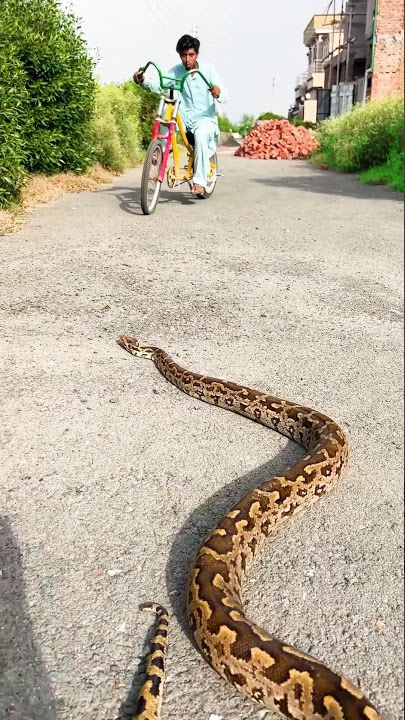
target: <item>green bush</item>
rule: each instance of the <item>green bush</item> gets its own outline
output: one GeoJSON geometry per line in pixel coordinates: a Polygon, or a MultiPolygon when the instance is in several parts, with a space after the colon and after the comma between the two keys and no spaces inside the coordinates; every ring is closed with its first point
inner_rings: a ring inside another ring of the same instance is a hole
{"type": "Polygon", "coordinates": [[[257,119],[260,121],[280,120],[284,120],[285,118],[286,117],[270,112],[260,114],[257,119]]]}
{"type": "Polygon", "coordinates": [[[8,205],[18,198],[19,192],[25,177],[24,165],[26,158],[26,153],[23,136],[23,124],[28,100],[28,96],[25,85],[25,75],[23,67],[16,54],[14,47],[8,44],[2,44],[0,48],[0,99],[2,116],[0,126],[0,164],[1,170],[0,193],[0,206],[8,205]]]}
{"type": "Polygon", "coordinates": [[[141,158],[142,152],[139,115],[140,111],[140,98],[131,80],[121,85],[110,84],[99,88],[96,97],[96,103],[93,121],[94,141],[95,147],[94,152],[96,160],[105,167],[114,171],[121,171],[127,167],[133,165],[141,158]]]}
{"type": "Polygon", "coordinates": [[[386,163],[392,151],[399,153],[403,150],[404,126],[404,111],[402,98],[391,98],[380,101],[372,101],[364,105],[356,105],[352,110],[337,117],[326,120],[321,124],[318,134],[318,139],[320,143],[320,152],[324,155],[326,162],[334,168],[349,171],[360,171],[386,163]]]}
{"type": "Polygon", "coordinates": [[[236,132],[238,129],[229,119],[225,114],[223,115],[219,115],[218,113],[217,118],[218,122],[219,130],[226,133],[236,132]]]}
{"type": "Polygon", "coordinates": [[[141,147],[146,150],[151,142],[152,129],[156,118],[159,101],[159,95],[152,93],[149,89],[136,85],[132,80],[132,90],[139,100],[139,128],[141,147]]]}
{"type": "Polygon", "coordinates": [[[384,184],[392,186],[396,190],[400,192],[404,192],[404,151],[391,150],[387,161],[382,165],[370,168],[362,173],[361,173],[359,178],[361,183],[366,184],[384,184]]]}
{"type": "Polygon", "coordinates": [[[290,122],[293,126],[298,127],[304,127],[308,129],[313,129],[314,131],[317,127],[317,124],[309,121],[303,121],[305,120],[295,118],[295,119],[290,120],[290,122]]]}
{"type": "Polygon", "coordinates": [[[238,130],[241,136],[243,137],[249,133],[253,127],[256,121],[254,115],[244,114],[242,117],[238,126],[238,130]]]}
{"type": "MultiPolygon", "coordinates": [[[[14,95],[18,108],[18,122],[10,107],[2,118],[1,124],[5,146],[2,150],[4,165],[9,170],[7,186],[1,181],[1,200],[7,202],[17,195],[24,171],[51,173],[63,170],[84,171],[92,160],[92,133],[91,120],[94,106],[95,84],[93,77],[93,62],[90,58],[77,19],[70,13],[64,12],[56,0],[3,0],[1,5],[2,43],[2,93],[7,95],[16,80],[14,95]]],[[[15,101],[10,97],[5,104],[9,106],[15,101]]]]}

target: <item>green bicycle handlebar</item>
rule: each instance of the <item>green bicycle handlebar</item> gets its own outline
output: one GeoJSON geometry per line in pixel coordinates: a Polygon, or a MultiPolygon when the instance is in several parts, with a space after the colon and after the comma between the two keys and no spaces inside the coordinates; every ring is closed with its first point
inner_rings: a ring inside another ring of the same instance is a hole
{"type": "Polygon", "coordinates": [[[199,69],[187,71],[182,78],[174,78],[167,76],[163,75],[160,69],[153,61],[149,61],[144,67],[139,69],[140,73],[144,74],[148,67],[152,65],[157,71],[159,75],[160,83],[162,89],[165,90],[172,89],[181,92],[183,91],[184,85],[186,80],[190,74],[197,73],[201,76],[203,80],[207,85],[210,90],[212,86],[203,74],[199,69]],[[169,83],[165,83],[164,81],[170,81],[169,83]]]}

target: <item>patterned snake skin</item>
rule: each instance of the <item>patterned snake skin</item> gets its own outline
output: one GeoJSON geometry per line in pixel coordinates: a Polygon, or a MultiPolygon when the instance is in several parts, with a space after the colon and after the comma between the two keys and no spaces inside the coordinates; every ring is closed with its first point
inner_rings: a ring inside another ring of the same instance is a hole
{"type": "MultiPolygon", "coordinates": [[[[317,660],[275,638],[247,619],[242,605],[241,594],[246,572],[263,538],[274,532],[286,519],[330,490],[335,484],[348,461],[348,441],[342,428],[330,418],[314,410],[232,383],[199,375],[183,369],[160,348],[140,346],[137,340],[123,335],[118,343],[134,356],[151,359],[165,378],[192,397],[235,412],[269,427],[301,444],[308,453],[299,462],[279,475],[265,482],[246,496],[223,517],[199,550],[190,574],[187,604],[187,617],[195,643],[209,664],[227,681],[240,691],[268,708],[295,720],[382,720],[378,712],[358,688],[317,660]]],[[[160,621],[147,663],[146,679],[139,698],[136,720],[159,720],[163,689],[167,620],[167,612],[157,605],[160,621]]]]}

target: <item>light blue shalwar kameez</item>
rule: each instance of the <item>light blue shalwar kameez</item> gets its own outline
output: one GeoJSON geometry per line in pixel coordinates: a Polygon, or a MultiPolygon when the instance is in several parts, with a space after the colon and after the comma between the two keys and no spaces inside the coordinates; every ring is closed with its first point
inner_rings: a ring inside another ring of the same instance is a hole
{"type": "MultiPolygon", "coordinates": [[[[211,94],[207,85],[198,73],[189,76],[185,82],[181,97],[179,112],[186,130],[192,132],[195,138],[194,155],[194,173],[193,182],[205,188],[210,170],[210,158],[215,154],[219,137],[219,131],[214,98],[211,94]]],[[[198,68],[212,86],[216,85],[221,89],[220,97],[216,101],[222,104],[228,101],[227,93],[214,67],[206,63],[199,63],[198,68]]],[[[166,73],[169,77],[181,79],[187,71],[182,64],[178,64],[166,73]]],[[[145,79],[143,85],[158,94],[162,92],[159,82],[145,79]]]]}

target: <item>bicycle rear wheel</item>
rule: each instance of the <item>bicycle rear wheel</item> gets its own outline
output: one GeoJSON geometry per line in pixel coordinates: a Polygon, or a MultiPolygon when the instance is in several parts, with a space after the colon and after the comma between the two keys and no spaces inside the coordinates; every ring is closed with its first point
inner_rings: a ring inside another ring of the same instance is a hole
{"type": "Polygon", "coordinates": [[[159,140],[154,140],[150,143],[144,163],[141,184],[141,204],[142,210],[145,215],[149,215],[154,212],[159,198],[162,183],[158,180],[163,158],[163,152],[161,144],[159,140]]]}

